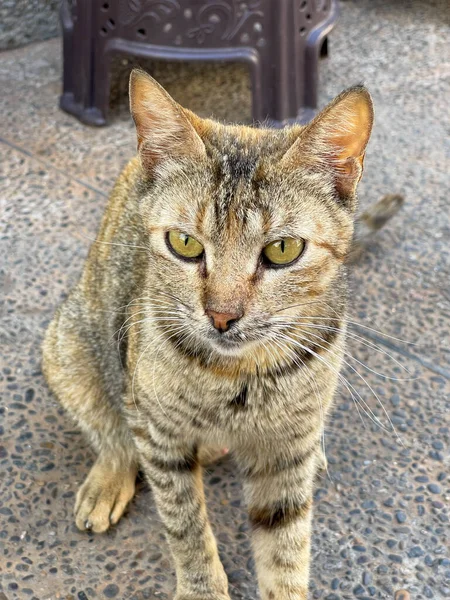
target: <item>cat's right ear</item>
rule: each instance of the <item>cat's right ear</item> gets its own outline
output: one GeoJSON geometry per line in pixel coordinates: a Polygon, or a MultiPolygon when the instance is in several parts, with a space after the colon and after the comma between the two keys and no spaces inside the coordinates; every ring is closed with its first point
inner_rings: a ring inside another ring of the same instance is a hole
{"type": "Polygon", "coordinates": [[[341,94],[330,104],[310,123],[305,126],[297,140],[286,153],[282,159],[282,164],[291,169],[302,168],[308,166],[329,172],[333,177],[336,190],[343,197],[352,198],[362,174],[365,151],[371,133],[373,121],[373,107],[370,95],[364,86],[359,85],[345,91],[341,94]]]}
{"type": "Polygon", "coordinates": [[[146,73],[138,69],[134,69],[131,73],[129,91],[131,113],[136,127],[138,144],[138,150],[140,154],[143,167],[147,170],[152,172],[165,161],[169,159],[181,160],[187,158],[196,159],[204,157],[206,153],[204,144],[188,118],[186,113],[156,81],[146,73]]]}

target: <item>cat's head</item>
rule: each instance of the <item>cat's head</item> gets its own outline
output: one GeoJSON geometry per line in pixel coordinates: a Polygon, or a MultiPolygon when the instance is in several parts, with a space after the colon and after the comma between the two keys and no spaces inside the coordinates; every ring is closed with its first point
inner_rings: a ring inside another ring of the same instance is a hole
{"type": "Polygon", "coordinates": [[[265,345],[283,344],[283,336],[299,319],[318,318],[341,315],[343,306],[343,265],[352,240],[357,184],[362,174],[365,149],[370,135],[373,118],[372,102],[366,88],[359,86],[343,92],[308,125],[276,130],[224,125],[200,118],[177,104],[151,77],[140,71],[133,71],[130,83],[131,110],[136,126],[142,167],[141,212],[150,251],[148,292],[155,310],[155,318],[163,319],[168,332],[180,347],[210,356],[241,356],[265,345]]]}

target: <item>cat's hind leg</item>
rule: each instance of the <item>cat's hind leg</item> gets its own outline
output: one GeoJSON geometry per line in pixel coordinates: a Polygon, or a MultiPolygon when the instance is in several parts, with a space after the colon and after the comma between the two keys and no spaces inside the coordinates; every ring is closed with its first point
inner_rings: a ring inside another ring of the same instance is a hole
{"type": "Polygon", "coordinates": [[[77,494],[75,506],[75,522],[80,530],[91,529],[95,532],[103,532],[118,521],[135,492],[135,482],[137,471],[137,463],[134,446],[125,421],[120,411],[119,397],[115,403],[111,401],[112,390],[108,378],[89,342],[89,336],[83,334],[83,323],[74,322],[73,314],[63,305],[48,328],[43,346],[43,370],[47,381],[63,406],[74,419],[87,436],[98,454],[98,458],[77,494]]]}
{"type": "Polygon", "coordinates": [[[202,467],[207,467],[213,464],[221,459],[229,453],[228,448],[216,446],[200,446],[198,453],[198,461],[202,467]]]}

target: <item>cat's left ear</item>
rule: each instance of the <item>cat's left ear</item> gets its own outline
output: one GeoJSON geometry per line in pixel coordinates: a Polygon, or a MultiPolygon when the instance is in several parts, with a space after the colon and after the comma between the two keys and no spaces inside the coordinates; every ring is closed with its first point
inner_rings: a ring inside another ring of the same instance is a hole
{"type": "Polygon", "coordinates": [[[189,117],[194,115],[177,104],[167,92],[151,76],[139,69],[134,69],[131,74],[129,91],[130,99],[130,108],[136,128],[138,141],[138,150],[140,154],[143,167],[149,172],[153,172],[158,166],[162,166],[168,159],[182,160],[187,158],[198,159],[206,155],[205,146],[189,117]]]}
{"type": "Polygon", "coordinates": [[[336,189],[340,196],[347,197],[353,194],[362,175],[365,150],[371,133],[373,122],[373,104],[369,93],[364,86],[356,86],[342,93],[330,104],[309,124],[302,131],[299,137],[287,152],[282,159],[282,165],[293,169],[309,166],[331,172],[334,178],[336,189]]]}

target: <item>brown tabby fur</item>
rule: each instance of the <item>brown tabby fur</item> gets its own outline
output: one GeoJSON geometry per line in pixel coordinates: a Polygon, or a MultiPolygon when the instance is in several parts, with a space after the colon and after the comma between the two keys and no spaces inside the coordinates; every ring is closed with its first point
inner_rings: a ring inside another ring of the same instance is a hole
{"type": "Polygon", "coordinates": [[[47,381],[66,409],[88,435],[99,457],[78,494],[74,511],[77,527],[102,532],[118,521],[133,495],[137,468],[141,466],[152,487],[176,565],[178,600],[228,600],[227,582],[206,513],[202,483],[201,460],[213,457],[217,448],[230,448],[243,476],[262,600],[303,600],[307,598],[313,485],[316,472],[324,463],[320,440],[339,376],[346,328],[346,260],[352,241],[357,186],[372,122],[372,104],[366,89],[359,86],[341,94],[310,126],[273,130],[223,125],[199,118],[178,106],[152,79],[140,71],[132,73],[131,106],[137,129],[140,155],[127,165],[113,189],[96,241],[91,248],[80,281],[57,312],[45,336],[43,364],[47,381]],[[297,262],[285,268],[270,269],[260,260],[263,246],[283,237],[306,239],[306,250],[297,262]],[[169,250],[164,237],[169,229],[185,231],[203,244],[206,258],[199,262],[184,262],[169,250]],[[204,312],[207,308],[224,313],[245,313],[228,331],[218,334],[204,312]]]}

